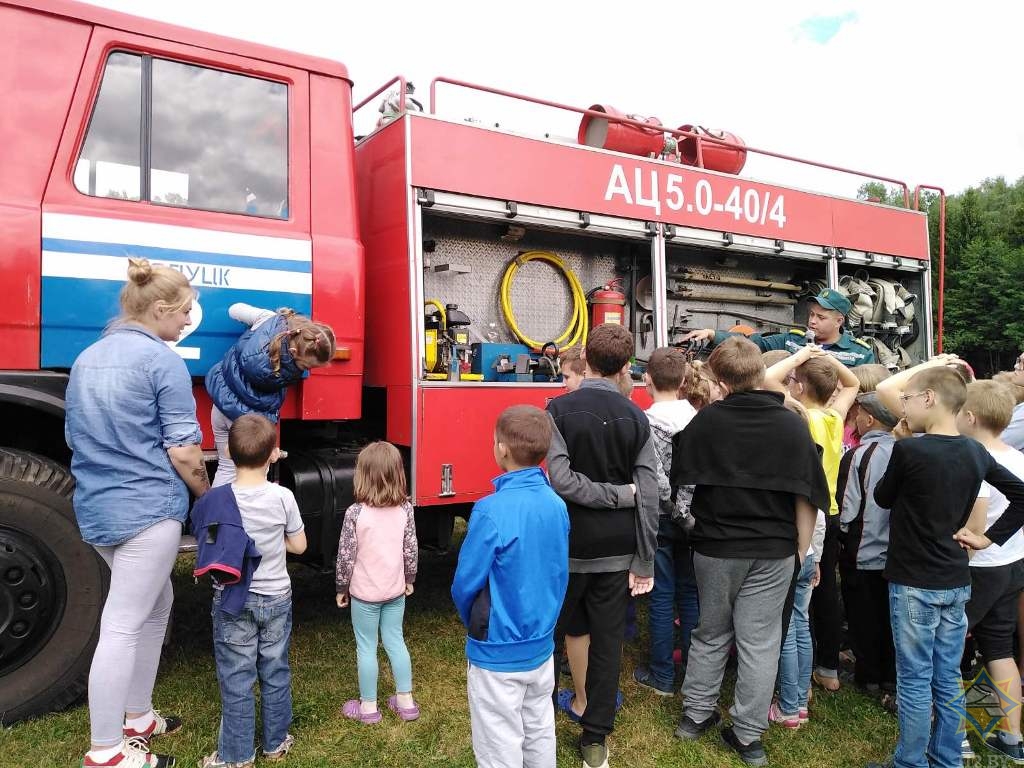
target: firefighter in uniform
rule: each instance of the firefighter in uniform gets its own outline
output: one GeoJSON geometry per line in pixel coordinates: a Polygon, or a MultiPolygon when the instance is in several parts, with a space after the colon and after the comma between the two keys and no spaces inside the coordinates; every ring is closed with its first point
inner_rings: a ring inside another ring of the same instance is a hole
{"type": "MultiPolygon", "coordinates": [[[[748,338],[763,351],[783,349],[793,353],[808,343],[807,331],[813,332],[815,343],[848,367],[876,362],[873,350],[869,342],[856,338],[842,326],[852,307],[850,301],[841,293],[832,289],[824,289],[810,300],[807,330],[794,328],[787,332],[767,335],[751,334],[748,338]]],[[[683,337],[683,341],[706,341],[715,346],[731,336],[742,334],[704,329],[690,332],[683,337]]]]}

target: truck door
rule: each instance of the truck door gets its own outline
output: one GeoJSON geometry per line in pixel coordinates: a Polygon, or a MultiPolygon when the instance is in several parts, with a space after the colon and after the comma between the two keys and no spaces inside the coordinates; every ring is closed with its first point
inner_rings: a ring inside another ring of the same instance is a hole
{"type": "Polygon", "coordinates": [[[309,204],[308,76],[306,72],[97,27],[44,198],[42,217],[41,366],[66,368],[119,312],[118,297],[130,257],[140,257],[181,270],[199,292],[190,326],[174,346],[194,376],[203,376],[244,328],[227,316],[228,306],[239,301],[270,308],[289,306],[302,313],[310,312],[312,280],[309,204]]]}

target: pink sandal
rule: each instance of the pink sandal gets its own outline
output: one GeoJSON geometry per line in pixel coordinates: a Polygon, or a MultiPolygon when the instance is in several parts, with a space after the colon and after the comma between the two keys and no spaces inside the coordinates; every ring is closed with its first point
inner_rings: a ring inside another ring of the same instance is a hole
{"type": "Polygon", "coordinates": [[[347,718],[360,721],[365,724],[374,724],[378,723],[383,719],[379,709],[371,713],[363,713],[361,710],[361,703],[359,699],[346,701],[342,708],[342,714],[347,718]]]}
{"type": "Polygon", "coordinates": [[[418,719],[420,715],[420,708],[414,703],[412,707],[406,708],[400,707],[396,696],[389,697],[387,704],[389,708],[398,715],[401,720],[406,721],[412,721],[418,719]]]}

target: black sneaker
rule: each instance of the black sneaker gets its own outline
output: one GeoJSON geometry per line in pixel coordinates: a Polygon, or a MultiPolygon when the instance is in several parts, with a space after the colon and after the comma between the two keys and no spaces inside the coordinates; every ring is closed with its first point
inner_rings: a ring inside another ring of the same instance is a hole
{"type": "Polygon", "coordinates": [[[721,735],[723,743],[736,752],[745,764],[753,766],[762,766],[767,765],[768,761],[764,748],[760,740],[745,745],[741,743],[731,727],[722,728],[721,735]]]}
{"type": "Polygon", "coordinates": [[[639,667],[634,670],[633,679],[637,684],[652,691],[656,694],[662,696],[669,697],[674,695],[676,690],[671,686],[665,687],[655,679],[648,668],[644,667],[639,667]]]}
{"type": "Polygon", "coordinates": [[[123,729],[123,738],[128,739],[140,739],[146,742],[157,736],[174,734],[181,730],[183,721],[176,715],[162,715],[158,710],[153,710],[153,721],[145,731],[136,731],[124,724],[123,729]]]}
{"type": "Polygon", "coordinates": [[[1020,765],[1024,765],[1024,745],[1020,742],[1013,744],[1008,744],[997,734],[993,734],[986,739],[984,743],[989,748],[1007,758],[1015,764],[1020,765]]]}
{"type": "Polygon", "coordinates": [[[708,718],[699,723],[696,722],[688,716],[684,715],[673,735],[677,738],[690,741],[699,739],[710,729],[718,725],[721,721],[721,715],[716,709],[708,718]]]}

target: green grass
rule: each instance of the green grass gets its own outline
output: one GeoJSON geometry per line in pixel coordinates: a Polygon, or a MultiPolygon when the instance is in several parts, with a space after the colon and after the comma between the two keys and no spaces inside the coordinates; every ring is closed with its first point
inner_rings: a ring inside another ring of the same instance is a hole
{"type": "MultiPolygon", "coordinates": [[[[391,715],[374,727],[348,721],[339,713],[343,701],[357,696],[354,644],[347,612],[335,608],[332,579],[299,567],[293,571],[295,629],[292,638],[292,656],[295,748],[284,764],[290,768],[434,766],[474,766],[466,701],[463,632],[447,594],[455,564],[455,555],[422,554],[416,593],[407,601],[406,638],[413,660],[415,693],[424,713],[418,722],[401,723],[391,715]]],[[[179,766],[195,766],[200,757],[215,748],[219,698],[212,656],[208,585],[192,583],[189,559],[183,558],[176,571],[173,639],[165,653],[154,696],[157,708],[183,716],[185,727],[180,734],[156,741],[157,749],[177,755],[179,766]]],[[[765,739],[771,765],[791,768],[857,766],[888,756],[896,738],[896,721],[869,699],[846,689],[835,696],[816,691],[811,723],[792,733],[774,726],[765,739]]],[[[665,700],[641,689],[629,679],[646,643],[626,645],[621,686],[627,698],[609,742],[613,766],[742,766],[710,734],[698,743],[683,743],[671,736],[682,707],[678,697],[665,700]]],[[[5,766],[77,766],[88,745],[88,712],[83,704],[70,710],[0,730],[0,765],[5,766]]],[[[581,766],[574,744],[579,728],[560,715],[556,718],[560,766],[581,766]]],[[[380,692],[382,701],[393,689],[385,658],[382,652],[380,692]]],[[[722,703],[731,703],[731,688],[722,703]]]]}

